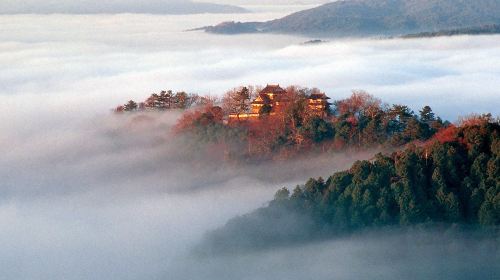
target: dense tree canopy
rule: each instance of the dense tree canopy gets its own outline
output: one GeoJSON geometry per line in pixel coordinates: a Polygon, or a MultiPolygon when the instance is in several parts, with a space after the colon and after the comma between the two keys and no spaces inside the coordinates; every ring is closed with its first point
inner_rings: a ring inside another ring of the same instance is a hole
{"type": "MultiPolygon", "coordinates": [[[[238,114],[248,112],[250,100],[258,95],[259,87],[239,87],[228,91],[222,99],[211,96],[202,96],[181,91],[175,93],[170,90],[152,94],[143,102],[130,101],[116,109],[117,112],[143,112],[156,111],[163,112],[170,109],[185,110],[174,129],[179,133],[188,133],[197,141],[219,145],[224,148],[225,157],[240,160],[255,160],[288,158],[310,152],[322,153],[348,149],[367,149],[377,147],[397,147],[410,143],[420,144],[435,136],[442,139],[453,138],[454,128],[436,116],[429,106],[424,107],[415,114],[408,106],[397,104],[389,105],[363,91],[356,91],[348,98],[334,101],[325,108],[326,112],[319,113],[308,109],[308,98],[313,95],[322,94],[320,90],[297,87],[286,88],[280,107],[271,112],[263,105],[263,112],[258,119],[251,121],[228,122],[228,113],[238,114]]],[[[478,124],[479,116],[465,118],[461,123],[478,124]]]]}
{"type": "MultiPolygon", "coordinates": [[[[327,107],[326,114],[319,114],[308,109],[308,97],[319,92],[319,90],[294,87],[288,87],[281,106],[270,115],[265,105],[261,110],[266,112],[258,120],[235,122],[224,125],[218,125],[216,130],[211,122],[204,126],[200,126],[198,121],[188,122],[193,117],[189,112],[180,122],[179,131],[187,131],[203,138],[216,139],[225,143],[238,142],[240,145],[231,145],[235,150],[227,149],[228,155],[233,155],[243,156],[248,159],[261,159],[289,157],[307,152],[318,152],[335,151],[347,148],[363,149],[384,146],[399,146],[415,141],[425,141],[450,124],[436,117],[429,106],[423,107],[418,116],[409,107],[402,105],[389,106],[365,92],[360,91],[354,92],[350,98],[335,101],[332,107],[327,107]],[[233,135],[219,130],[231,131],[236,128],[247,133],[240,133],[238,139],[213,137],[207,134],[214,133],[221,135],[233,135]]],[[[221,102],[225,117],[229,113],[242,113],[248,110],[249,96],[254,95],[254,90],[243,87],[228,92],[221,102]]],[[[210,110],[209,106],[201,110],[210,110]]]]}
{"type": "Polygon", "coordinates": [[[472,125],[467,124],[449,129],[452,137],[442,138],[436,137],[424,145],[413,145],[401,151],[388,155],[379,154],[370,161],[358,161],[348,170],[335,173],[327,179],[309,179],[304,185],[298,186],[292,191],[286,188],[280,189],[268,206],[232,220],[224,227],[209,234],[208,239],[214,243],[224,239],[231,246],[245,246],[246,242],[254,247],[265,246],[304,239],[308,240],[373,227],[394,225],[402,226],[433,223],[490,226],[500,225],[500,124],[487,116],[474,119],[472,125]],[[231,235],[238,234],[238,240],[233,243],[231,235]]]}
{"type": "Polygon", "coordinates": [[[389,223],[408,224],[429,221],[478,223],[484,225],[496,225],[500,223],[500,175],[499,170],[500,128],[498,124],[485,121],[479,125],[465,126],[453,129],[454,139],[443,141],[438,139],[422,146],[413,146],[389,156],[377,155],[373,161],[363,161],[355,163],[350,170],[334,174],[326,181],[312,179],[300,190],[301,194],[290,198],[299,208],[310,203],[319,206],[315,215],[327,218],[327,222],[338,226],[352,228],[389,223]]]}

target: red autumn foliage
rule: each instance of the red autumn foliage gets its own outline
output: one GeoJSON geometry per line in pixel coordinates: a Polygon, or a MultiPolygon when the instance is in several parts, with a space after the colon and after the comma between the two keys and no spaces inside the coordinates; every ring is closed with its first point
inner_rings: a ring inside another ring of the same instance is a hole
{"type": "Polygon", "coordinates": [[[452,125],[440,130],[434,135],[433,139],[437,140],[438,141],[442,144],[444,143],[456,141],[458,136],[458,129],[455,125],[452,125]]]}
{"type": "Polygon", "coordinates": [[[261,155],[268,155],[272,153],[270,143],[274,142],[278,137],[278,136],[283,134],[284,130],[284,126],[281,121],[281,115],[275,115],[273,116],[267,116],[257,121],[247,123],[248,132],[249,152],[250,154],[261,155]]]}
{"type": "Polygon", "coordinates": [[[185,112],[179,120],[173,130],[176,132],[188,131],[199,125],[206,126],[210,124],[221,123],[223,122],[223,111],[221,107],[217,106],[205,106],[205,107],[185,112]]]}
{"type": "Polygon", "coordinates": [[[186,131],[191,129],[195,120],[196,120],[201,117],[202,111],[203,110],[198,109],[197,110],[189,111],[185,112],[182,116],[177,122],[177,123],[174,128],[174,131],[179,132],[186,131]]]}

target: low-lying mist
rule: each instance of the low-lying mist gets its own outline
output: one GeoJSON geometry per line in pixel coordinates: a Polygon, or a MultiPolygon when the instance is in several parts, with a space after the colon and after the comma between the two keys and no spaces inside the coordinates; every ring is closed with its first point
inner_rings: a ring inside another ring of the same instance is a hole
{"type": "Polygon", "coordinates": [[[444,230],[411,228],[407,229],[393,229],[392,228],[368,231],[347,237],[304,245],[299,243],[295,246],[281,247],[265,251],[254,251],[225,255],[211,255],[210,257],[188,258],[181,259],[174,265],[180,275],[179,279],[321,279],[496,279],[500,272],[498,265],[500,258],[498,243],[498,236],[484,235],[480,233],[453,229],[444,230]]]}
{"type": "Polygon", "coordinates": [[[24,126],[20,135],[15,135],[15,131],[6,131],[7,138],[2,140],[3,154],[0,160],[0,225],[4,230],[0,234],[2,273],[6,279],[112,279],[154,279],[169,275],[174,259],[186,255],[199,242],[206,231],[219,227],[232,217],[264,205],[278,188],[303,182],[310,176],[325,176],[336,170],[347,168],[353,161],[372,156],[375,151],[353,154],[341,154],[283,162],[271,162],[260,164],[229,164],[223,160],[223,150],[201,148],[182,136],[172,134],[171,129],[180,112],[158,114],[106,115],[83,118],[71,125],[24,126]]]}
{"type": "Polygon", "coordinates": [[[281,162],[233,165],[224,162],[217,151],[210,152],[188,144],[193,141],[171,134],[171,126],[179,116],[178,112],[159,114],[110,115],[84,119],[67,130],[48,127],[25,127],[31,136],[9,137],[11,143],[3,142],[4,152],[0,162],[1,191],[0,204],[0,261],[3,279],[263,279],[357,279],[361,278],[380,279],[422,278],[469,279],[472,275],[491,280],[498,271],[498,239],[469,237],[458,232],[396,231],[390,230],[347,237],[328,242],[305,245],[300,244],[261,250],[244,250],[232,255],[201,255],[195,251],[202,244],[206,233],[222,226],[234,216],[241,215],[266,204],[277,189],[302,183],[311,176],[327,176],[337,170],[345,169],[358,159],[370,158],[376,151],[354,154],[339,154],[281,162]]]}
{"type": "Polygon", "coordinates": [[[283,182],[303,181],[311,176],[324,176],[335,170],[349,167],[353,161],[373,156],[376,151],[317,156],[312,157],[305,156],[297,160],[274,162],[262,162],[258,164],[229,163],[224,160],[224,150],[214,145],[197,143],[187,135],[174,134],[172,127],[181,113],[179,112],[120,115],[110,113],[106,116],[94,117],[80,120],[72,126],[23,127],[24,135],[15,136],[13,131],[6,131],[7,138],[0,142],[6,149],[0,161],[2,168],[0,172],[4,179],[2,191],[4,197],[33,195],[68,194],[75,192],[109,191],[115,194],[148,193],[154,192],[165,193],[179,193],[214,188],[233,179],[236,186],[238,179],[267,182],[279,185],[283,182]]]}

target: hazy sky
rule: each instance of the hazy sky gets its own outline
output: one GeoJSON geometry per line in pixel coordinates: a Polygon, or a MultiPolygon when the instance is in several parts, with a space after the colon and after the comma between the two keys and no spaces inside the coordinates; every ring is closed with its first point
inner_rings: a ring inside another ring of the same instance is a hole
{"type": "Polygon", "coordinates": [[[203,2],[219,3],[223,4],[244,5],[314,5],[318,5],[330,2],[334,2],[336,1],[320,0],[265,0],[203,0],[203,2]]]}
{"type": "Polygon", "coordinates": [[[238,10],[225,7],[221,5],[215,5],[187,0],[143,0],[139,1],[133,0],[108,0],[104,1],[94,0],[24,0],[20,1],[16,0],[2,0],[0,3],[0,14],[23,13],[69,13],[84,14],[88,13],[92,14],[97,13],[142,13],[165,14],[179,14],[221,12],[238,12],[238,10]]]}
{"type": "MultiPolygon", "coordinates": [[[[230,8],[220,6],[212,5],[211,4],[238,6],[253,6],[257,5],[276,6],[292,5],[297,7],[296,10],[309,8],[313,5],[318,5],[327,1],[316,0],[290,1],[267,1],[259,0],[245,1],[241,0],[237,1],[221,0],[210,1],[172,0],[143,0],[139,1],[133,0],[109,0],[105,1],[91,0],[21,0],[2,0],[0,3],[0,14],[37,13],[69,13],[84,14],[88,13],[92,14],[97,13],[143,13],[166,14],[179,14],[220,12],[229,11],[230,8]]],[[[255,7],[250,9],[255,10],[255,7]]]]}

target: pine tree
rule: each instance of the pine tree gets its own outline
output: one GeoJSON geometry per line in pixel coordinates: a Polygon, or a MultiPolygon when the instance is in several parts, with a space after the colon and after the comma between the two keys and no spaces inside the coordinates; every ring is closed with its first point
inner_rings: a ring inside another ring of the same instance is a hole
{"type": "Polygon", "coordinates": [[[129,102],[124,105],[124,111],[128,111],[128,112],[132,111],[136,111],[138,108],[138,104],[132,100],[129,101],[129,102]]]}

